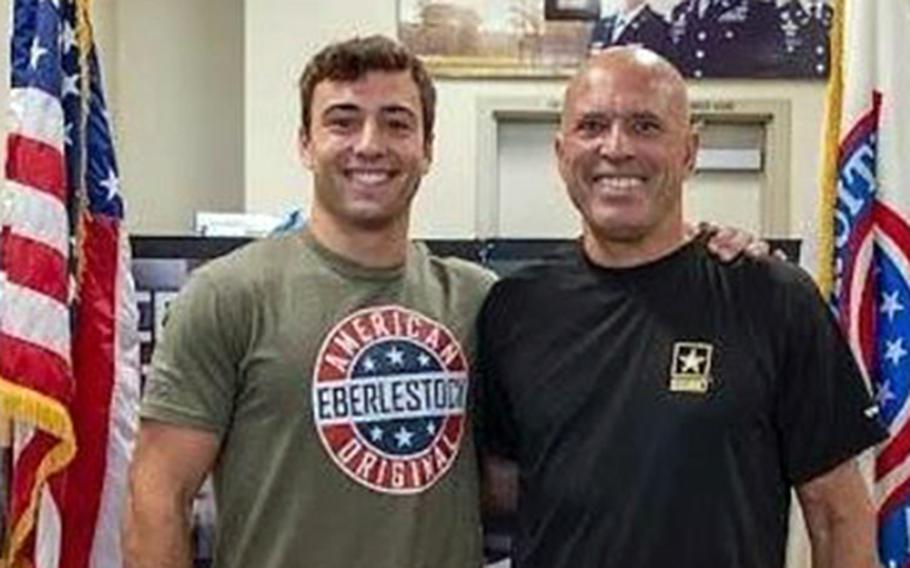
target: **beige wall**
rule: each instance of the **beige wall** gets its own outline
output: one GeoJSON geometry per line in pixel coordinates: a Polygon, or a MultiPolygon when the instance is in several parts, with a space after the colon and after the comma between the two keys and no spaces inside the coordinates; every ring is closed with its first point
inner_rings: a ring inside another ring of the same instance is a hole
{"type": "MultiPolygon", "coordinates": [[[[395,33],[396,1],[318,0],[94,0],[93,5],[97,40],[101,48],[110,104],[115,123],[123,189],[127,201],[129,226],[138,234],[190,232],[194,210],[280,213],[309,202],[309,177],[297,160],[294,140],[299,110],[295,83],[304,61],[326,42],[358,34],[395,33]]],[[[413,220],[415,236],[473,237],[476,185],[476,100],[493,97],[554,97],[561,93],[562,80],[487,81],[440,79],[438,125],[434,168],[424,182],[413,220]]],[[[694,98],[786,98],[792,104],[790,234],[804,234],[813,216],[824,86],[818,82],[708,81],[693,84],[694,98]]],[[[4,41],[0,55],[5,74],[8,49],[4,41]]],[[[0,0],[0,5],[8,10],[9,0],[0,0]]]]}
{"type": "Polygon", "coordinates": [[[243,113],[244,52],[243,47],[243,0],[128,0],[115,3],[116,48],[105,58],[114,100],[122,183],[133,231],[145,233],[170,233],[190,231],[195,210],[238,211],[243,209],[244,132],[243,113]]]}
{"type": "MultiPolygon", "coordinates": [[[[246,166],[245,203],[248,211],[279,212],[309,200],[309,179],[297,161],[293,142],[298,110],[294,84],[304,60],[326,42],[361,33],[395,34],[395,0],[363,2],[352,0],[319,1],[284,0],[259,0],[247,3],[245,23],[247,72],[246,77],[246,166]]],[[[424,182],[412,223],[416,236],[472,237],[476,186],[476,128],[475,103],[478,97],[505,96],[552,96],[561,94],[561,81],[484,81],[439,79],[439,112],[434,169],[424,182]]],[[[822,117],[823,85],[816,82],[716,81],[694,84],[693,95],[699,98],[785,98],[792,103],[791,234],[803,233],[804,220],[812,217],[819,156],[819,136],[822,117]]]]}
{"type": "MultiPolygon", "coordinates": [[[[127,221],[132,233],[157,234],[187,233],[192,229],[192,215],[195,210],[239,211],[243,209],[244,130],[243,115],[243,0],[94,0],[92,7],[96,41],[101,55],[109,109],[113,116],[122,190],[127,204],[127,221]]],[[[5,39],[0,50],[3,77],[8,75],[9,43],[5,39]]],[[[0,0],[0,8],[8,15],[11,0],[0,0]]],[[[0,92],[0,106],[7,107],[7,91],[0,92]]],[[[4,37],[8,37],[8,18],[3,19],[4,37]]]]}

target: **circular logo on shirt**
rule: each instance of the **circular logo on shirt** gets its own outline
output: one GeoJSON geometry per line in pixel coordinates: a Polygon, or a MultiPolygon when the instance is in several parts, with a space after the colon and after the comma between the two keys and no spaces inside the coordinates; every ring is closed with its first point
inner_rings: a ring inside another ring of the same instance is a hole
{"type": "Polygon", "coordinates": [[[457,456],[464,430],[468,383],[468,368],[463,349],[453,334],[439,323],[416,312],[397,306],[377,306],[357,311],[338,323],[325,338],[316,362],[312,384],[312,401],[315,424],[323,445],[334,462],[346,475],[370,489],[389,494],[414,494],[428,489],[449,470],[457,456]]]}

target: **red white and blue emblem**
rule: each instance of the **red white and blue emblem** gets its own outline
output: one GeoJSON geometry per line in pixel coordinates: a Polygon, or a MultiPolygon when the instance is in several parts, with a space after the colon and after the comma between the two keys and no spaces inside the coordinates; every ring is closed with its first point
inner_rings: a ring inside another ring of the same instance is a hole
{"type": "Polygon", "coordinates": [[[880,415],[892,436],[878,448],[876,459],[876,497],[879,514],[879,553],[888,566],[906,566],[910,558],[910,416],[910,267],[910,228],[905,217],[896,209],[880,198],[877,174],[877,159],[881,97],[876,93],[871,110],[859,119],[841,145],[837,199],[835,203],[835,284],[830,301],[874,391],[880,415]]]}
{"type": "Polygon", "coordinates": [[[325,338],[315,365],[312,385],[312,403],[315,425],[324,446],[334,463],[350,478],[375,491],[391,494],[412,494],[424,491],[444,476],[456,459],[464,432],[469,373],[464,350],[454,335],[441,324],[417,312],[393,305],[365,308],[348,316],[334,327],[325,338]]]}
{"type": "Polygon", "coordinates": [[[899,55],[910,51],[910,36],[905,25],[910,17],[910,0],[891,2],[864,2],[860,0],[836,0],[831,32],[832,44],[825,147],[819,239],[817,275],[873,388],[881,421],[887,426],[890,436],[875,449],[875,499],[878,510],[879,564],[885,568],[910,568],[910,160],[910,69],[899,55]]]}

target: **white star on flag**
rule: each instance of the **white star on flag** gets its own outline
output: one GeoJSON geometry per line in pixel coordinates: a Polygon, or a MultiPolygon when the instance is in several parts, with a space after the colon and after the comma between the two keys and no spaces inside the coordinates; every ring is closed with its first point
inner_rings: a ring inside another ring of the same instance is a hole
{"type": "Polygon", "coordinates": [[[896,396],[891,392],[890,387],[890,381],[886,381],[881,384],[875,397],[877,403],[882,406],[888,401],[896,398],[896,396]]]}
{"type": "Polygon", "coordinates": [[[40,45],[37,35],[33,40],[30,50],[30,67],[33,69],[37,69],[39,63],[41,58],[48,53],[48,50],[40,45]]]}
{"type": "Polygon", "coordinates": [[[903,345],[904,338],[899,338],[893,341],[886,341],[886,352],[884,356],[885,359],[891,361],[894,366],[898,365],[903,357],[907,355],[907,352],[903,345]]]}
{"type": "Polygon", "coordinates": [[[890,293],[883,294],[882,300],[882,304],[880,308],[880,312],[888,315],[889,322],[893,322],[894,317],[897,312],[902,311],[904,307],[899,300],[899,292],[895,290],[890,293]]]}
{"type": "Polygon", "coordinates": [[[108,175],[106,179],[100,182],[100,185],[107,189],[108,193],[108,199],[112,199],[119,191],[119,180],[115,173],[113,169],[110,169],[108,175]]]}
{"type": "Polygon", "coordinates": [[[68,54],[71,49],[77,45],[77,41],[75,31],[67,21],[64,26],[62,37],[62,45],[64,54],[68,54]]]}
{"type": "Polygon", "coordinates": [[[63,78],[62,92],[62,96],[65,97],[68,95],[79,96],[80,92],[78,86],[79,76],[77,73],[72,75],[68,75],[63,78]]]}

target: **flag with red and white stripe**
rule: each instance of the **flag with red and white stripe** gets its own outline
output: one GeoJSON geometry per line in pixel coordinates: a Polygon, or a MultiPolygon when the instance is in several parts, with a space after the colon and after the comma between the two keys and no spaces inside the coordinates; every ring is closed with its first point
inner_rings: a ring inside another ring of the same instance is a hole
{"type": "Polygon", "coordinates": [[[875,481],[879,526],[879,551],[883,567],[910,567],[910,69],[902,59],[910,50],[910,0],[837,0],[832,36],[832,70],[828,94],[828,115],[817,276],[873,388],[883,421],[887,424],[891,437],[876,450],[875,481]]]}
{"type": "Polygon", "coordinates": [[[104,101],[98,57],[93,45],[87,0],[14,0],[11,40],[11,122],[7,142],[5,210],[0,250],[0,366],[0,419],[12,421],[13,455],[7,506],[7,532],[3,559],[9,568],[112,568],[121,566],[119,534],[127,467],[136,427],[139,389],[137,313],[129,270],[130,258],[109,118],[104,101]]]}

